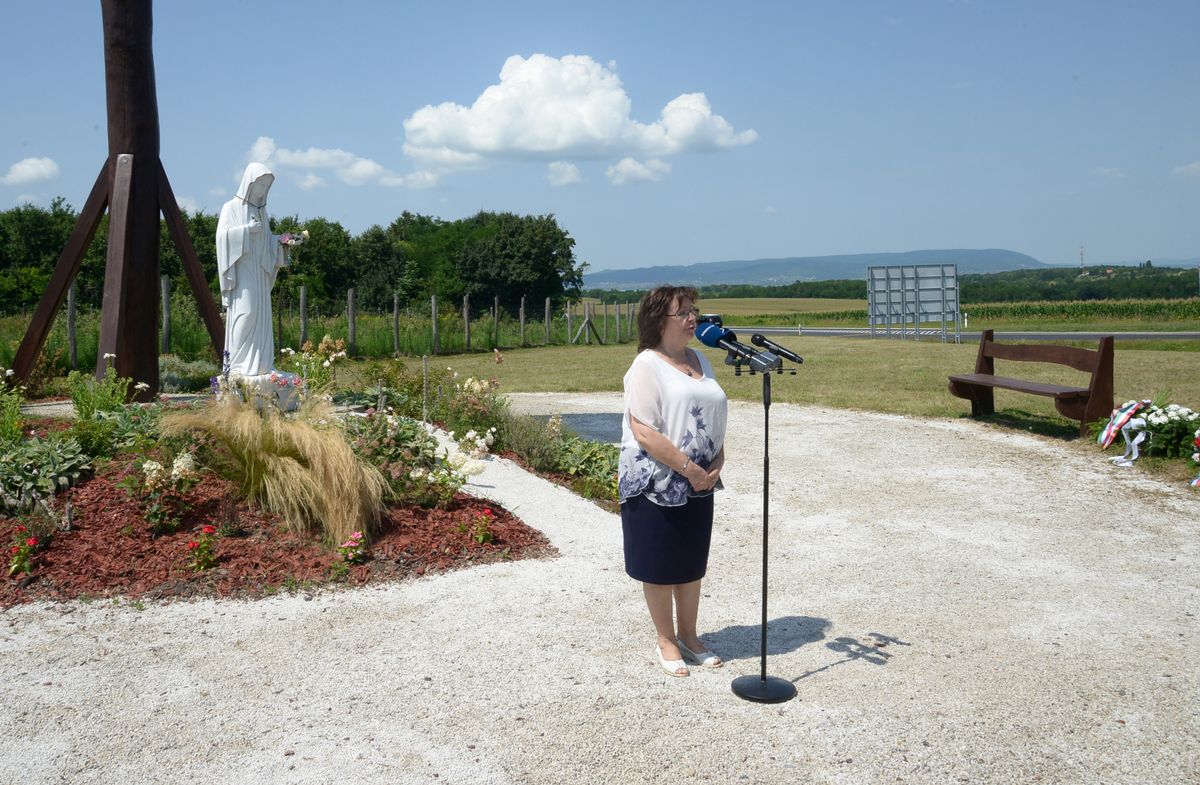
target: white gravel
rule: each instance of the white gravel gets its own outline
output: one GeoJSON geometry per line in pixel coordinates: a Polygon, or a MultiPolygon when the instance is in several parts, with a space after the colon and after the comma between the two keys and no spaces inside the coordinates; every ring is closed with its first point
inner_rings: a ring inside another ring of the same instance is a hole
{"type": "MultiPolygon", "coordinates": [[[[557,559],[489,565],[390,586],[239,602],[39,604],[0,614],[0,783],[625,783],[690,781],[772,783],[1200,783],[1198,642],[1200,495],[1109,465],[1092,445],[1056,442],[965,421],[934,421],[775,404],[771,411],[771,674],[795,681],[799,697],[774,707],[747,703],[730,693],[730,679],[759,669],[762,405],[731,405],[725,492],[719,495],[712,556],[700,614],[706,641],[730,663],[674,680],[652,663],[652,632],[638,585],[623,574],[619,519],[501,460],[492,460],[473,486],[546,533],[562,554],[557,559]]],[[[620,412],[619,395],[514,395],[514,406],[530,412],[620,412]]]]}

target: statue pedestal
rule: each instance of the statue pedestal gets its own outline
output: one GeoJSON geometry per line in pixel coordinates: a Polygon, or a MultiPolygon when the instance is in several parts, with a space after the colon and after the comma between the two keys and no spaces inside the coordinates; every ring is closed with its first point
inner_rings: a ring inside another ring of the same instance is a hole
{"type": "Polygon", "coordinates": [[[227,394],[237,396],[244,401],[250,399],[258,409],[269,404],[284,412],[291,412],[299,408],[302,393],[305,387],[303,378],[294,373],[274,370],[268,374],[245,376],[233,374],[229,377],[227,394]]]}

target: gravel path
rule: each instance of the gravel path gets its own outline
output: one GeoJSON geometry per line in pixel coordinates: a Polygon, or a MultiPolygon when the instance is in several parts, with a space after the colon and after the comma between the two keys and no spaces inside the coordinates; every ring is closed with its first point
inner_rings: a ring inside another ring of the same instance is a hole
{"type": "MultiPolygon", "coordinates": [[[[796,681],[798,699],[774,707],[744,703],[729,691],[732,677],[759,672],[762,406],[731,405],[727,465],[701,613],[705,641],[728,659],[727,667],[673,680],[652,663],[652,632],[638,586],[622,573],[619,519],[501,460],[490,460],[473,491],[497,500],[545,533],[562,553],[554,560],[490,565],[376,589],[334,591],[249,602],[181,602],[137,608],[105,602],[28,606],[0,614],[0,783],[504,783],[639,782],[1200,783],[1200,676],[1191,655],[1200,639],[1200,496],[1107,464],[1093,446],[1053,442],[980,425],[775,405],[771,416],[771,674],[796,681]]],[[[513,395],[514,407],[536,413],[619,413],[619,395],[513,395]]]]}

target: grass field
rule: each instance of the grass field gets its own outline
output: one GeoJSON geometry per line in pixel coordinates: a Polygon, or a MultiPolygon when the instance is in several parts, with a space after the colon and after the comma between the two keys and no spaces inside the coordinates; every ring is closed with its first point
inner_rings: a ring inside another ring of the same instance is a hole
{"type": "MultiPolygon", "coordinates": [[[[795,376],[777,376],[772,392],[775,401],[933,417],[958,417],[969,413],[969,402],[949,395],[946,376],[972,370],[978,346],[890,340],[782,337],[778,342],[800,353],[806,360],[795,376]]],[[[430,358],[430,362],[452,367],[461,375],[498,379],[504,392],[570,392],[621,391],[623,376],[637,351],[633,345],[614,346],[560,347],[504,351],[502,363],[497,364],[491,355],[475,354],[430,358]]],[[[1117,351],[1115,358],[1115,393],[1118,403],[1128,399],[1150,397],[1160,390],[1175,391],[1174,401],[1200,409],[1200,364],[1192,353],[1168,351],[1117,351]]],[[[761,378],[734,375],[723,363],[724,351],[704,349],[730,397],[746,400],[761,400],[761,378]]],[[[996,394],[997,409],[1009,408],[1070,423],[1056,415],[1051,399],[998,390],[996,394]]],[[[1022,378],[1070,384],[1084,384],[1087,375],[1062,366],[1022,363],[1012,372],[1022,378]]],[[[414,368],[420,368],[420,359],[406,361],[414,368]]],[[[353,373],[353,365],[341,373],[353,373]]]]}

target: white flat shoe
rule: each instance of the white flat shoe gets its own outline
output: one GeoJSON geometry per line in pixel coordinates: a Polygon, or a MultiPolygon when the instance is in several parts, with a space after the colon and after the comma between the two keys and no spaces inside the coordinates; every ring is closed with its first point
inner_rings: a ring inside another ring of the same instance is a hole
{"type": "Polygon", "coordinates": [[[690,663],[706,667],[720,667],[724,664],[720,657],[711,651],[696,652],[691,650],[681,641],[677,640],[676,642],[685,660],[690,663]]]}
{"type": "Polygon", "coordinates": [[[662,668],[670,675],[676,677],[685,677],[691,675],[686,664],[683,659],[669,660],[665,659],[662,653],[660,645],[655,644],[655,652],[662,668]]]}

